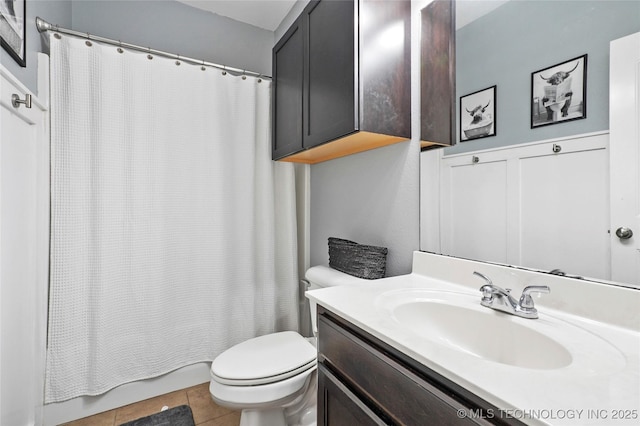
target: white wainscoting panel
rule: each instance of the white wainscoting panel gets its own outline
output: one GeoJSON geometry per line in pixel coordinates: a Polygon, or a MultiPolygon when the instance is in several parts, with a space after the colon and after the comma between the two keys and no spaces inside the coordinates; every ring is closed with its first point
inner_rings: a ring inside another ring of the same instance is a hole
{"type": "Polygon", "coordinates": [[[442,172],[441,207],[441,232],[442,250],[446,253],[453,253],[464,258],[479,259],[496,262],[507,262],[508,243],[507,238],[507,187],[508,181],[506,160],[475,163],[470,162],[462,164],[445,162],[442,172]]]}
{"type": "Polygon", "coordinates": [[[520,255],[519,264],[543,270],[561,269],[567,273],[576,272],[589,277],[609,278],[609,214],[608,201],[608,157],[606,148],[580,150],[520,158],[520,255]]]}
{"type": "Polygon", "coordinates": [[[524,266],[544,270],[560,269],[568,274],[608,280],[611,276],[609,226],[609,136],[607,131],[500,148],[446,156],[443,150],[422,153],[421,185],[431,188],[421,192],[421,249],[470,259],[524,266]],[[440,225],[434,232],[434,219],[440,225]],[[438,214],[433,214],[432,209],[438,209],[438,214]]]}

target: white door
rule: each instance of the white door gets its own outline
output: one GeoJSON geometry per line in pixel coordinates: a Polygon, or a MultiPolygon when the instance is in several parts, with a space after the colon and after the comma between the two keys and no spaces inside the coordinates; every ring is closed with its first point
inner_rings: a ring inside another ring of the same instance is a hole
{"type": "Polygon", "coordinates": [[[640,120],[640,32],[611,42],[610,71],[610,134],[611,234],[612,280],[615,281],[640,285],[640,120]]]}
{"type": "Polygon", "coordinates": [[[42,424],[46,315],[48,248],[48,117],[45,106],[33,96],[31,109],[23,105],[14,106],[11,99],[15,93],[21,101],[29,93],[23,85],[0,65],[0,425],[24,426],[42,424]]]}

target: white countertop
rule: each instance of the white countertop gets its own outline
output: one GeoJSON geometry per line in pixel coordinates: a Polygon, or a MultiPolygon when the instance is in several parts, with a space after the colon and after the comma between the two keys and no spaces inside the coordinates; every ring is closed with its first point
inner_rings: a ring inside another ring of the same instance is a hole
{"type": "MultiPolygon", "coordinates": [[[[440,273],[433,263],[445,262],[444,269],[448,271],[454,263],[456,273],[466,277],[479,268],[478,263],[423,253],[415,253],[413,274],[365,282],[355,285],[331,287],[307,292],[307,297],[447,378],[460,385],[527,424],[536,425],[640,425],[640,332],[638,327],[640,291],[611,287],[603,289],[593,284],[564,278],[544,277],[552,289],[551,295],[543,295],[535,300],[541,317],[534,320],[520,318],[493,311],[497,315],[505,315],[504,320],[519,322],[540,321],[536,326],[552,334],[557,331],[550,327],[559,320],[566,323],[563,331],[567,336],[562,338],[571,344],[573,362],[565,367],[553,369],[527,369],[490,361],[461,352],[418,336],[397,321],[379,304],[387,292],[400,289],[427,289],[463,293],[480,300],[479,286],[483,283],[471,278],[453,282],[446,279],[449,272],[440,273]],[[597,301],[603,310],[619,312],[609,313],[595,312],[589,317],[570,313],[581,309],[571,304],[588,304],[586,300],[595,295],[601,299],[597,301]],[[580,286],[579,295],[570,301],[559,302],[551,296],[555,293],[561,297],[575,285],[580,286]],[[588,336],[589,345],[580,344],[580,336],[588,336]],[[599,346],[613,349],[607,352],[596,350],[599,346]],[[602,317],[612,319],[608,322],[601,321],[602,317]],[[432,271],[430,275],[423,273],[424,269],[432,271]],[[603,293],[611,297],[603,299],[603,293]],[[567,307],[561,311],[557,306],[567,307]]],[[[523,275],[517,272],[517,278],[525,283],[514,283],[514,294],[519,294],[518,284],[529,285],[537,280],[536,273],[527,272],[523,275]]],[[[498,269],[503,267],[483,264],[481,271],[491,277],[505,275],[498,269]]],[[[527,343],[514,341],[507,344],[519,345],[527,343]]],[[[557,333],[551,337],[562,342],[557,333]]],[[[497,285],[510,287],[494,280],[497,285]]]]}

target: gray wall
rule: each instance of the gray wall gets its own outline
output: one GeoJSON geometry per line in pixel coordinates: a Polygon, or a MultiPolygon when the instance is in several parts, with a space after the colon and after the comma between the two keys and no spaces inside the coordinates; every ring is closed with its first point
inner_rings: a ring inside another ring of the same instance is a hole
{"type": "Polygon", "coordinates": [[[175,1],[144,1],[138,0],[124,1],[84,0],[73,2],[72,15],[73,29],[115,39],[225,65],[271,75],[271,49],[274,43],[273,32],[266,30],[192,7],[175,1]]]}
{"type": "Polygon", "coordinates": [[[300,14],[309,2],[309,0],[296,0],[296,1],[289,12],[282,21],[278,27],[274,32],[274,36],[275,42],[277,42],[300,14]]]}
{"type": "Polygon", "coordinates": [[[412,251],[419,249],[419,140],[410,141],[349,156],[311,166],[311,200],[310,257],[312,265],[328,264],[328,253],[327,238],[333,236],[353,240],[361,243],[388,247],[387,276],[409,273],[411,269],[412,251]]]}
{"type": "MultiPolygon", "coordinates": [[[[447,149],[447,153],[455,153],[547,139],[608,129],[609,63],[609,41],[640,31],[640,1],[537,1],[528,0],[508,2],[487,15],[458,30],[456,43],[457,55],[457,96],[465,95],[497,84],[497,136],[464,142],[447,149]],[[587,76],[587,118],[530,129],[531,73],[576,57],[588,53],[587,76]]],[[[459,124],[459,104],[457,111],[459,124]]]]}
{"type": "Polygon", "coordinates": [[[53,24],[72,29],[184,55],[234,67],[271,75],[271,51],[274,41],[273,32],[194,8],[172,0],[124,1],[84,0],[27,0],[27,68],[22,68],[1,48],[0,62],[33,92],[37,93],[37,52],[47,52],[46,43],[35,27],[35,17],[39,16],[53,24]]]}
{"type": "Polygon", "coordinates": [[[26,31],[27,29],[26,39],[27,47],[26,68],[20,67],[6,51],[0,48],[0,63],[5,67],[24,84],[28,89],[37,94],[37,53],[46,50],[42,39],[35,26],[35,20],[36,16],[42,17],[49,21],[65,27],[71,26],[71,9],[72,5],[70,0],[28,0],[26,6],[26,31]]]}

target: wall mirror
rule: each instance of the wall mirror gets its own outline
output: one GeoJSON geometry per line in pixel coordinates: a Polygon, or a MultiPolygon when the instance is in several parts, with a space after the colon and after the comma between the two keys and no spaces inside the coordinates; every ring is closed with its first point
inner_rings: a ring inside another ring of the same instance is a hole
{"type": "MultiPolygon", "coordinates": [[[[421,151],[421,178],[420,249],[425,251],[549,272],[558,268],[559,273],[605,283],[619,284],[640,289],[640,282],[636,278],[618,279],[612,273],[612,238],[609,185],[609,74],[610,42],[640,31],[640,2],[612,1],[458,0],[456,4],[456,146],[421,151]],[[566,107],[568,120],[563,119],[564,97],[556,115],[547,112],[543,99],[534,92],[532,79],[563,71],[574,74],[575,58],[582,58],[579,77],[573,78],[573,100],[566,107]],[[490,112],[497,125],[488,134],[461,139],[465,110],[473,111],[476,98],[488,94],[479,101],[490,112]],[[533,126],[534,119],[553,121],[533,126]]],[[[640,235],[634,235],[632,243],[636,256],[640,256],[640,235]]],[[[631,226],[638,228],[638,219],[631,226]]]]}

